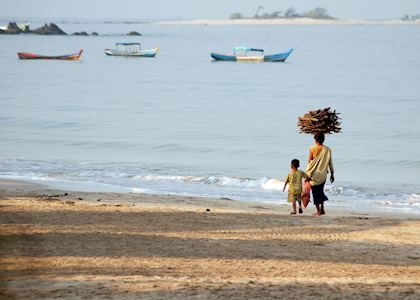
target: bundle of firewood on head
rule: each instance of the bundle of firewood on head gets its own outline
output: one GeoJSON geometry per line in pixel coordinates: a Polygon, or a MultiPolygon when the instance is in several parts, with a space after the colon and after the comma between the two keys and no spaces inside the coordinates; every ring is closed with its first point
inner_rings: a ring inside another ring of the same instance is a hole
{"type": "Polygon", "coordinates": [[[300,133],[314,134],[324,133],[322,134],[341,133],[341,118],[338,117],[339,113],[330,110],[330,107],[326,108],[308,112],[302,117],[298,117],[298,125],[300,128],[300,133]]]}

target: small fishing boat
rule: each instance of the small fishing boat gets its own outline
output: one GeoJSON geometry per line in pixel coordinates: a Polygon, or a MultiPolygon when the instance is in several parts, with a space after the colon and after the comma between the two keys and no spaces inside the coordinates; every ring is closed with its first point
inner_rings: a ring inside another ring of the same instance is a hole
{"type": "Polygon", "coordinates": [[[74,60],[72,61],[79,60],[79,59],[83,52],[83,48],[77,53],[69,54],[65,55],[53,56],[41,55],[32,53],[24,52],[18,52],[17,54],[20,59],[37,59],[56,60],[74,60]]]}
{"type": "Polygon", "coordinates": [[[143,50],[141,48],[141,44],[139,43],[116,43],[116,48],[114,49],[105,49],[104,51],[106,55],[113,56],[137,57],[155,57],[158,52],[159,52],[160,48],[159,47],[153,48],[155,49],[143,50]]]}
{"type": "Polygon", "coordinates": [[[220,61],[239,61],[262,62],[284,62],[294,49],[291,49],[287,52],[274,54],[270,55],[264,55],[264,50],[260,49],[244,47],[235,47],[233,55],[220,54],[216,53],[211,53],[211,57],[215,60],[220,61]]]}

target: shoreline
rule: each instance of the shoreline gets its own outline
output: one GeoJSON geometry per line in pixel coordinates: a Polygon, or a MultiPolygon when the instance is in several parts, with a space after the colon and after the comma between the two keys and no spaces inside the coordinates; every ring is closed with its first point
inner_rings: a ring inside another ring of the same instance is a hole
{"type": "MultiPolygon", "coordinates": [[[[210,207],[219,205],[232,209],[243,209],[247,210],[251,207],[264,207],[264,210],[270,210],[274,212],[290,213],[291,204],[279,199],[278,202],[266,201],[260,201],[253,199],[234,199],[226,197],[217,197],[194,195],[184,195],[137,192],[132,192],[128,187],[126,192],[121,189],[108,187],[109,191],[94,191],[95,188],[80,189],[70,186],[53,187],[47,184],[37,182],[23,179],[12,179],[0,178],[0,197],[39,197],[47,195],[62,195],[66,193],[71,197],[76,199],[80,197],[89,202],[95,202],[99,199],[107,198],[110,204],[134,205],[138,204],[151,203],[163,205],[173,205],[189,203],[191,205],[206,205],[210,207]]],[[[365,209],[345,207],[330,207],[327,200],[326,210],[335,215],[362,215],[392,217],[405,218],[420,218],[419,212],[408,212],[379,210],[374,207],[366,207],[365,209]]],[[[305,211],[306,216],[315,212],[315,207],[311,201],[305,211]]]]}
{"type": "Polygon", "coordinates": [[[202,19],[180,20],[175,20],[154,22],[150,22],[149,24],[166,25],[325,25],[365,25],[420,25],[420,20],[412,21],[406,21],[393,19],[387,20],[350,19],[334,19],[332,20],[326,19],[296,18],[292,19],[241,19],[237,20],[223,19],[202,19]]]}
{"type": "Polygon", "coordinates": [[[33,183],[0,180],[0,279],[2,299],[89,298],[154,299],[266,299],[290,298],[311,299],[361,298],[416,299],[420,296],[420,218],[364,214],[356,214],[339,210],[327,211],[327,216],[317,217],[306,213],[295,216],[289,214],[289,205],[268,205],[227,200],[174,196],[157,196],[141,194],[84,193],[56,191],[33,183]]]}
{"type": "Polygon", "coordinates": [[[289,205],[283,203],[279,204],[264,203],[251,201],[241,201],[228,198],[214,198],[195,196],[183,196],[166,194],[162,195],[142,193],[98,192],[88,192],[51,188],[46,185],[35,183],[29,181],[9,179],[0,179],[0,199],[13,198],[20,198],[51,199],[64,202],[69,201],[76,201],[77,203],[93,205],[106,205],[141,206],[170,207],[175,208],[178,206],[184,209],[203,210],[215,208],[225,210],[230,210],[238,212],[250,211],[254,210],[267,212],[268,211],[278,212],[281,210],[287,211],[289,205]]]}

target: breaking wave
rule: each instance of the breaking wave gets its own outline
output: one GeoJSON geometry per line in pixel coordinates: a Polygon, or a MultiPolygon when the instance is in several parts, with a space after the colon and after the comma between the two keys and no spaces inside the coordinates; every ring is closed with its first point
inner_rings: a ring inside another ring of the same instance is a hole
{"type": "MultiPolygon", "coordinates": [[[[218,197],[226,197],[236,200],[247,200],[276,203],[286,203],[287,193],[282,192],[284,181],[278,178],[266,177],[253,178],[244,176],[208,175],[178,175],[188,173],[192,174],[191,170],[172,168],[136,166],[112,163],[105,164],[36,161],[12,160],[10,161],[0,161],[0,177],[32,181],[58,188],[85,191],[135,193],[164,194],[199,196],[218,198],[218,197]]],[[[350,209],[372,209],[386,211],[395,211],[420,213],[420,198],[419,193],[415,188],[410,193],[403,189],[399,190],[391,188],[378,188],[348,184],[326,184],[325,191],[330,200],[327,205],[350,209]]]]}

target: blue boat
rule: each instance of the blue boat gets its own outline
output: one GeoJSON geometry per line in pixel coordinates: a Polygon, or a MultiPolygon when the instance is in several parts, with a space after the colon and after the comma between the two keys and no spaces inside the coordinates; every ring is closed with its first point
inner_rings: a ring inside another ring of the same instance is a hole
{"type": "Polygon", "coordinates": [[[287,52],[274,54],[270,55],[264,55],[264,50],[262,49],[243,47],[235,47],[232,55],[214,53],[210,53],[212,58],[217,61],[240,61],[263,62],[284,62],[294,49],[292,48],[287,52]]]}

